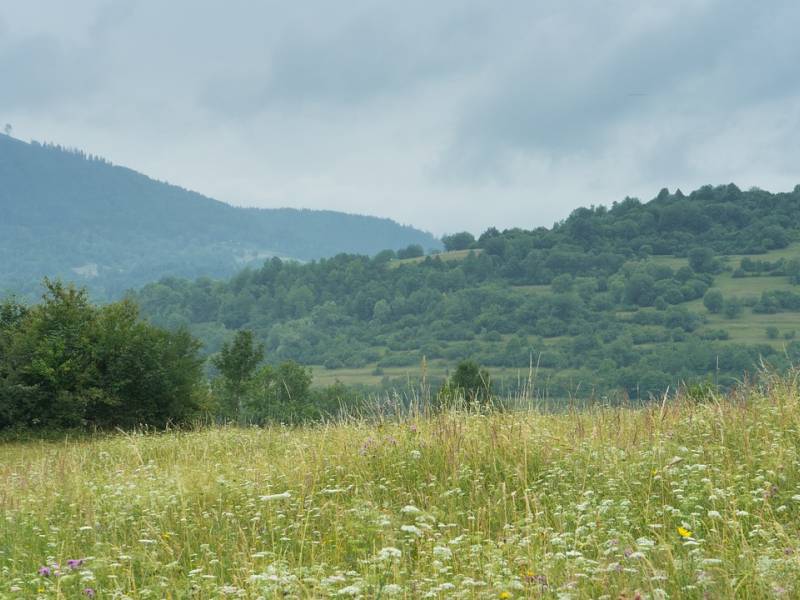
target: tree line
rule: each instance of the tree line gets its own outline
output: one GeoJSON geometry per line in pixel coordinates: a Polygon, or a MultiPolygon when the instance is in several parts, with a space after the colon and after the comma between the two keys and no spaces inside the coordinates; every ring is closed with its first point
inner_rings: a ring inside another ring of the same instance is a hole
{"type": "MultiPolygon", "coordinates": [[[[204,371],[205,358],[200,355],[201,344],[184,329],[169,331],[141,320],[136,304],[130,299],[102,306],[90,303],[86,290],[45,279],[43,300],[32,307],[8,298],[0,304],[0,429],[130,428],[143,425],[160,428],[184,425],[202,419],[246,424],[297,423],[333,416],[345,409],[352,412],[364,399],[339,384],[312,390],[312,371],[292,361],[266,365],[264,349],[249,330],[240,330],[209,360],[210,377],[204,371]]],[[[491,391],[491,382],[487,372],[468,360],[460,365],[439,397],[464,397],[470,400],[487,401],[491,391]]]]}

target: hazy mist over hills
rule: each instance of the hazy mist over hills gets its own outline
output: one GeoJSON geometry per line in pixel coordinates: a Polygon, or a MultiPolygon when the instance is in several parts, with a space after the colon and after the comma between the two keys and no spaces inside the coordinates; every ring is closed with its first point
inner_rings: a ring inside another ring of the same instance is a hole
{"type": "Polygon", "coordinates": [[[385,248],[399,248],[417,243],[427,250],[440,247],[434,236],[387,219],[327,211],[237,208],[183,188],[156,181],[134,171],[79,152],[36,143],[27,144],[8,136],[0,136],[0,204],[3,216],[0,226],[0,290],[27,293],[37,290],[41,276],[55,276],[85,284],[99,297],[117,296],[126,289],[166,276],[227,276],[251,262],[260,263],[266,257],[277,255],[306,261],[344,252],[373,254],[385,248]]]}

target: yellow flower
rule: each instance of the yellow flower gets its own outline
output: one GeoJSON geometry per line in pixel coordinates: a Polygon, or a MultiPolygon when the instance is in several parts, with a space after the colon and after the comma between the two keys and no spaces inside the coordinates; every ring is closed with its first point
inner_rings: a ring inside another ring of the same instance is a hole
{"type": "Polygon", "coordinates": [[[677,530],[678,534],[683,538],[689,538],[692,536],[692,532],[683,527],[678,527],[677,530]]]}
{"type": "Polygon", "coordinates": [[[499,594],[499,598],[503,600],[507,600],[511,598],[512,594],[508,591],[503,591],[499,594]]]}

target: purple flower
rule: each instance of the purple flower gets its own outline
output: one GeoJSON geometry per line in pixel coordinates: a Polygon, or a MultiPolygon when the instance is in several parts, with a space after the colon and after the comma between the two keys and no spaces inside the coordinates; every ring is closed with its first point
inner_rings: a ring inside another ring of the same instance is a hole
{"type": "Polygon", "coordinates": [[[67,564],[70,569],[74,570],[82,566],[85,560],[86,559],[80,558],[82,559],[68,559],[67,564]]]}
{"type": "Polygon", "coordinates": [[[38,571],[38,574],[42,576],[47,577],[51,575],[51,571],[50,567],[45,566],[41,566],[38,571]]]}
{"type": "Polygon", "coordinates": [[[83,594],[89,598],[94,598],[96,594],[95,590],[87,587],[83,589],[83,594]]]}

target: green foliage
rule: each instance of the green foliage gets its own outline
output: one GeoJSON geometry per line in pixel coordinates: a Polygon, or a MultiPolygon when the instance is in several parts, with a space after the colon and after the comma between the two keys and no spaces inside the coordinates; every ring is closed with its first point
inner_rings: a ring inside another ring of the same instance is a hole
{"type": "Polygon", "coordinates": [[[716,267],[713,251],[707,247],[700,247],[691,249],[688,255],[689,265],[696,273],[709,273],[714,271],[716,267]]]}
{"type": "MultiPolygon", "coordinates": [[[[409,261],[392,261],[392,252],[371,257],[347,255],[301,264],[273,259],[256,269],[246,269],[228,281],[166,279],[141,289],[136,295],[144,313],[162,327],[186,324],[216,348],[238,328],[251,329],[274,363],[289,361],[333,369],[413,369],[419,364],[423,354],[443,368],[470,359],[492,368],[526,369],[531,354],[539,357],[541,369],[547,369],[548,393],[559,395],[608,393],[620,390],[642,397],[714,371],[716,355],[728,357],[722,369],[730,382],[763,361],[784,364],[777,347],[738,342],[739,326],[723,334],[716,314],[697,307],[707,293],[711,301],[723,293],[722,316],[741,317],[747,300],[756,314],[800,310],[800,294],[768,289],[760,298],[745,296],[739,301],[718,285],[723,254],[743,254],[763,247],[764,232],[777,223],[792,236],[800,223],[799,194],[769,194],[759,191],[741,192],[733,186],[700,189],[689,196],[663,194],[646,205],[630,198],[609,208],[581,209],[551,229],[489,229],[457,259],[433,255],[409,261]],[[709,250],[693,253],[696,272],[688,265],[687,248],[709,250]],[[630,345],[626,352],[620,351],[621,340],[630,345]]],[[[790,252],[762,258],[771,276],[786,269],[792,258],[790,252]]]]}
{"type": "Polygon", "coordinates": [[[398,250],[396,254],[398,259],[405,259],[416,258],[424,256],[424,250],[422,246],[418,244],[411,244],[405,248],[398,250]]]}
{"type": "Polygon", "coordinates": [[[455,396],[469,402],[486,402],[491,397],[492,391],[491,379],[488,371],[480,367],[475,361],[466,360],[460,362],[448,381],[446,386],[442,391],[442,395],[451,397],[455,396]]]}
{"type": "Polygon", "coordinates": [[[729,319],[735,319],[739,317],[742,313],[744,309],[744,305],[740,299],[733,297],[727,299],[724,303],[723,312],[725,317],[729,319]]]}
{"type": "Polygon", "coordinates": [[[220,373],[224,383],[223,406],[223,413],[232,416],[238,415],[241,409],[240,405],[244,391],[250,382],[256,369],[264,356],[264,345],[255,342],[252,331],[246,330],[238,330],[232,342],[224,343],[219,353],[211,359],[212,364],[220,373]]]}
{"type": "Polygon", "coordinates": [[[719,290],[712,289],[707,291],[703,298],[703,303],[707,310],[713,314],[720,314],[725,306],[724,297],[719,290]]]}
{"type": "Polygon", "coordinates": [[[471,233],[467,232],[462,232],[449,235],[442,236],[442,242],[446,251],[452,251],[465,250],[473,246],[475,239],[471,233]]]}
{"type": "Polygon", "coordinates": [[[21,426],[67,428],[89,425],[101,427],[131,427],[141,424],[163,427],[169,423],[187,422],[199,413],[203,400],[201,389],[202,374],[198,343],[184,330],[170,332],[139,321],[137,307],[129,300],[100,307],[89,304],[86,291],[45,279],[45,293],[40,304],[27,308],[7,300],[0,310],[0,428],[21,426]]]}

